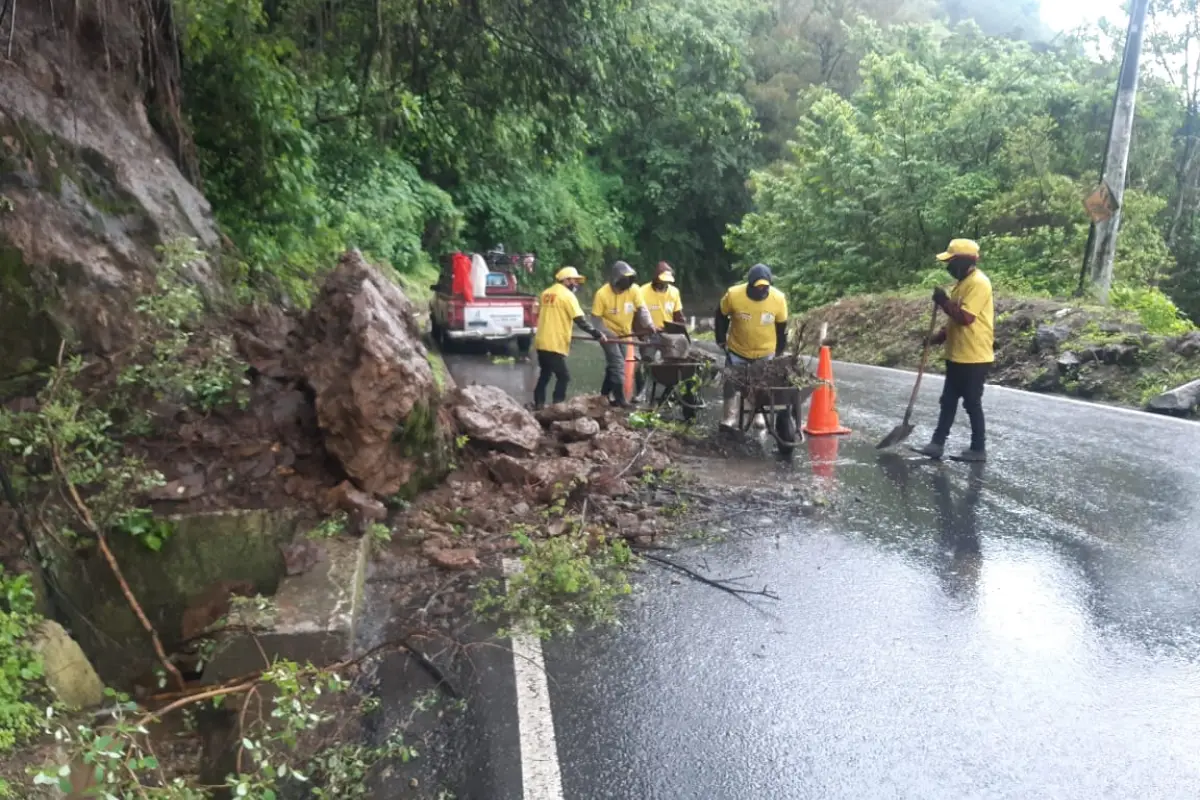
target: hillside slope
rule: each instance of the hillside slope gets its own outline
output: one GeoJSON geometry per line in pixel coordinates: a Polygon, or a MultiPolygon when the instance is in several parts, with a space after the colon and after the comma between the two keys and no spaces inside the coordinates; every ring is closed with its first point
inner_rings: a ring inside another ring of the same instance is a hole
{"type": "MultiPolygon", "coordinates": [[[[1034,299],[998,298],[996,305],[996,367],[991,380],[1002,385],[1132,407],[1145,407],[1162,393],[1200,377],[1200,333],[1192,332],[1177,336],[1158,336],[1148,333],[1135,314],[1117,310],[1073,305],[1057,301],[1034,299]]],[[[922,338],[928,329],[930,302],[924,297],[882,295],[853,297],[807,312],[799,321],[800,328],[811,337],[823,322],[829,325],[828,338],[837,359],[865,364],[915,369],[920,359],[922,338]]],[[[931,355],[932,371],[944,371],[940,351],[931,355]]],[[[1184,413],[1196,417],[1197,407],[1192,403],[1184,413]]]]}

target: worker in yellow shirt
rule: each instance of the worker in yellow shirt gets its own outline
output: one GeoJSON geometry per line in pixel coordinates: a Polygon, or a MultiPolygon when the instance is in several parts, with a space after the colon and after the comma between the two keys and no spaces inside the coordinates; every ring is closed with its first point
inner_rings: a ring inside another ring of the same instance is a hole
{"type": "MultiPolygon", "coordinates": [[[[672,267],[666,261],[660,261],[657,265],[650,286],[642,286],[642,295],[654,328],[661,331],[670,323],[685,324],[680,293],[676,286],[672,267]]],[[[647,364],[658,360],[661,356],[661,347],[656,337],[651,337],[649,343],[641,347],[642,368],[639,374],[639,385],[643,387],[648,380],[647,364]]],[[[642,389],[639,389],[636,402],[643,402],[642,389]]]]}
{"type": "Polygon", "coordinates": [[[540,372],[534,392],[534,405],[537,410],[545,405],[546,391],[552,378],[556,378],[552,402],[559,403],[565,400],[570,378],[567,363],[572,337],[572,329],[575,325],[603,344],[605,336],[588,321],[575,294],[586,279],[572,266],[561,268],[555,275],[555,283],[540,294],[537,329],[535,343],[540,372]]]}
{"type": "Polygon", "coordinates": [[[986,435],[982,399],[986,378],[994,361],[994,314],[993,293],[990,281],[978,267],[980,249],[976,242],[965,238],[950,241],[946,251],[936,256],[957,281],[949,294],[940,286],[933,291],[933,301],[950,317],[947,325],[935,336],[934,343],[945,343],[946,371],[940,403],[940,414],[931,442],[917,451],[934,459],[941,459],[960,399],[971,423],[971,445],[959,457],[961,461],[986,462],[986,435]]]}
{"type": "MultiPolygon", "coordinates": [[[[773,280],[770,269],[765,264],[757,264],[749,270],[746,282],[731,287],[722,298],[715,320],[715,336],[717,344],[725,349],[727,365],[743,365],[762,360],[770,360],[783,353],[786,347],[788,311],[786,296],[771,285],[773,280]]],[[[732,382],[726,380],[724,394],[724,410],[721,427],[734,428],[737,422],[737,386],[732,382]]]]}
{"type": "MultiPolygon", "coordinates": [[[[607,337],[614,339],[628,339],[636,333],[653,332],[654,328],[640,288],[634,281],[636,273],[630,265],[623,261],[616,261],[611,269],[609,281],[596,292],[593,301],[592,313],[599,327],[607,337]]],[[[630,405],[624,391],[625,357],[626,344],[610,341],[604,345],[606,368],[601,393],[611,399],[614,405],[624,408],[630,405]]],[[[642,377],[639,373],[637,393],[641,391],[642,377]]]]}
{"type": "Polygon", "coordinates": [[[650,285],[642,289],[643,297],[655,328],[662,329],[670,322],[684,324],[683,308],[680,292],[676,286],[672,267],[663,260],[656,267],[654,276],[650,285]]]}

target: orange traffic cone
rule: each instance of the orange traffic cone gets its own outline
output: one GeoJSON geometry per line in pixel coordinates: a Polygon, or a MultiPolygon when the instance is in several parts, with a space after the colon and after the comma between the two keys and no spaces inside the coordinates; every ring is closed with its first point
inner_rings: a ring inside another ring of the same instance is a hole
{"type": "Polygon", "coordinates": [[[626,349],[624,381],[624,395],[627,401],[632,401],[634,396],[635,386],[635,376],[637,363],[633,344],[627,344],[626,349]]]}
{"type": "Polygon", "coordinates": [[[811,436],[838,435],[850,434],[850,429],[841,426],[835,406],[836,393],[833,384],[833,378],[831,352],[829,346],[821,346],[817,374],[818,379],[824,382],[819,386],[812,396],[807,422],[803,429],[805,433],[811,436]]]}

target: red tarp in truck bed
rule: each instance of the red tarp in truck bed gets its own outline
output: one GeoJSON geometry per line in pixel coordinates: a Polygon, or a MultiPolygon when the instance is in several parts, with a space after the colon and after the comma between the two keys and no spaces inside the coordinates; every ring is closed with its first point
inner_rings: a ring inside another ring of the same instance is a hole
{"type": "Polygon", "coordinates": [[[471,283],[471,262],[469,257],[459,251],[452,256],[452,294],[457,295],[462,295],[468,303],[473,302],[474,298],[471,283]]]}

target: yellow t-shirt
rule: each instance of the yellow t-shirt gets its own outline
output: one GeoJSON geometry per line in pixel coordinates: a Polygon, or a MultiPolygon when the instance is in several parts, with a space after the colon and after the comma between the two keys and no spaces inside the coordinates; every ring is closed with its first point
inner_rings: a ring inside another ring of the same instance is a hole
{"type": "Polygon", "coordinates": [[[633,323],[637,309],[645,306],[641,289],[636,283],[618,295],[608,283],[595,292],[592,309],[592,314],[600,319],[609,330],[617,336],[623,337],[632,334],[633,323]]]}
{"type": "Polygon", "coordinates": [[[787,301],[782,292],[771,286],[767,298],[761,301],[751,300],[747,294],[748,285],[744,283],[730,288],[721,300],[720,311],[731,319],[726,344],[730,351],[743,358],[751,360],[762,358],[777,352],[776,324],[786,322],[788,318],[787,301]]]}
{"type": "Polygon", "coordinates": [[[655,291],[651,285],[642,287],[642,295],[653,322],[656,328],[663,328],[666,323],[673,320],[675,312],[683,312],[680,291],[675,286],[667,285],[664,292],[655,291]]]}
{"type": "Polygon", "coordinates": [[[975,317],[974,323],[968,326],[961,325],[952,319],[948,322],[945,356],[948,361],[967,364],[992,363],[994,359],[994,316],[993,293],[990,281],[982,272],[977,269],[955,285],[950,294],[952,300],[960,301],[962,309],[975,317]]]}
{"type": "Polygon", "coordinates": [[[540,294],[537,329],[535,340],[535,349],[565,355],[569,353],[574,320],[583,316],[583,310],[574,292],[560,283],[556,283],[540,294]]]}

